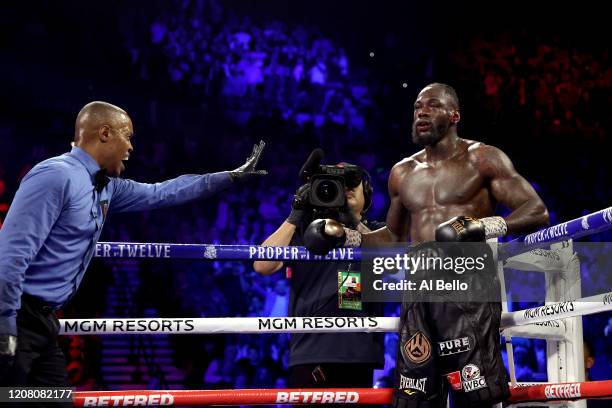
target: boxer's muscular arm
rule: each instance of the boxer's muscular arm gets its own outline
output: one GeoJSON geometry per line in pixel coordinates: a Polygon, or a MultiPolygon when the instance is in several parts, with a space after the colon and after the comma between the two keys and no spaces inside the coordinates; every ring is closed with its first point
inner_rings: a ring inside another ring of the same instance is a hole
{"type": "Polygon", "coordinates": [[[396,242],[407,242],[409,238],[410,221],[410,217],[408,212],[401,201],[400,193],[400,181],[403,174],[400,166],[394,166],[389,177],[388,187],[390,198],[390,207],[387,214],[386,227],[380,229],[372,232],[363,234],[362,239],[362,246],[372,245],[396,242]]]}
{"type": "MultiPolygon", "coordinates": [[[[260,245],[265,246],[288,246],[296,230],[296,226],[286,221],[260,245]]],[[[255,271],[260,274],[267,275],[271,274],[281,269],[283,265],[283,261],[255,261],[253,265],[255,271]]]]}
{"type": "Polygon", "coordinates": [[[388,187],[390,198],[390,207],[388,211],[386,223],[388,228],[392,234],[394,242],[408,242],[410,235],[410,225],[411,221],[409,213],[402,201],[400,193],[401,189],[401,180],[404,175],[404,170],[397,166],[392,169],[389,179],[388,187]]]}
{"type": "Polygon", "coordinates": [[[506,154],[498,148],[486,145],[481,148],[480,169],[490,181],[491,193],[498,202],[507,207],[512,211],[505,219],[510,234],[526,233],[545,226],[549,224],[549,216],[546,206],[533,188],[515,169],[512,163],[506,154]]]}

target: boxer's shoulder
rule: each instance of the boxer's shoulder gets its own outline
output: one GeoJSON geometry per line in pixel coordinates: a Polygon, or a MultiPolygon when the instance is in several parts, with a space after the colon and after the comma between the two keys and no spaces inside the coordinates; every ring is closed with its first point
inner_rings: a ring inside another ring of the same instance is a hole
{"type": "Polygon", "coordinates": [[[421,163],[425,160],[425,150],[416,153],[409,157],[407,157],[401,160],[394,165],[391,171],[394,172],[398,172],[402,173],[404,172],[408,172],[414,169],[421,163]]]}
{"type": "Polygon", "coordinates": [[[395,164],[392,168],[389,175],[389,186],[395,186],[396,189],[401,183],[404,177],[412,173],[419,163],[412,157],[405,158],[395,164]]]}
{"type": "Polygon", "coordinates": [[[469,147],[468,152],[469,160],[484,174],[494,176],[504,173],[513,172],[513,166],[509,157],[498,147],[480,142],[476,142],[469,147]]]}
{"type": "Polygon", "coordinates": [[[478,141],[463,139],[467,146],[467,150],[469,155],[477,158],[492,159],[497,158],[502,155],[505,155],[501,149],[495,146],[487,144],[478,141]]]}

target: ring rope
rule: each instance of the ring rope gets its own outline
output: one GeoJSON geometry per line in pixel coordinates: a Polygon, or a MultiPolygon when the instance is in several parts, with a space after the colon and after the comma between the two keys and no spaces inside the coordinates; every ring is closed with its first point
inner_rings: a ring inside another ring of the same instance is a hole
{"type": "MultiPolygon", "coordinates": [[[[208,333],[317,332],[396,332],[400,319],[389,317],[353,318],[341,317],[325,317],[307,318],[284,317],[280,318],[218,318],[170,319],[61,319],[60,334],[99,334],[208,333]]],[[[106,406],[219,405],[331,403],[386,404],[391,403],[392,389],[361,389],[218,390],[182,391],[98,391],[76,392],[74,396],[75,406],[106,406]]],[[[239,260],[356,261],[363,259],[361,248],[338,248],[323,257],[311,255],[304,247],[264,247],[256,245],[212,245],[101,242],[96,245],[95,256],[105,258],[133,258],[239,260]]],[[[502,314],[501,328],[508,332],[514,327],[528,325],[522,334],[535,338],[562,337],[565,326],[547,327],[541,323],[578,316],[612,310],[612,291],[574,301],[559,302],[515,312],[502,314]]],[[[500,260],[552,243],[593,234],[612,228],[612,206],[600,211],[523,236],[500,247],[500,260]]],[[[509,403],[593,398],[612,399],[612,381],[531,385],[512,388],[509,403]]]]}
{"type": "MultiPolygon", "coordinates": [[[[94,256],[102,258],[137,258],[182,259],[235,260],[253,261],[258,260],[304,261],[360,261],[363,254],[374,253],[378,256],[384,251],[389,251],[390,255],[396,254],[397,250],[387,249],[378,249],[374,252],[357,248],[339,248],[332,250],[327,256],[318,256],[310,254],[304,247],[292,246],[281,247],[253,245],[180,244],[160,243],[105,242],[99,242],[96,246],[94,256]]],[[[546,228],[504,244],[500,249],[500,257],[504,259],[548,244],[569,239],[573,239],[593,234],[612,228],[612,207],[607,208],[554,226],[546,228]]]]}
{"type": "MultiPolygon", "coordinates": [[[[389,388],[374,389],[370,388],[336,388],[334,389],[274,389],[210,390],[146,390],[124,391],[87,391],[74,393],[74,402],[76,407],[110,406],[157,406],[172,405],[176,406],[195,405],[242,405],[265,404],[316,404],[339,403],[368,404],[390,404],[392,399],[393,389],[389,388]]],[[[600,381],[531,385],[511,388],[511,395],[508,401],[514,402],[590,399],[588,398],[612,399],[612,380],[600,381]]]]}
{"type": "MultiPolygon", "coordinates": [[[[397,332],[399,325],[399,317],[283,317],[261,318],[228,317],[226,318],[149,318],[67,319],[60,319],[60,334],[69,335],[134,334],[196,334],[265,333],[360,332],[397,332]]],[[[609,292],[572,301],[559,302],[519,311],[502,313],[501,328],[506,329],[512,327],[544,322],[612,310],[612,292],[609,292]]],[[[560,336],[555,329],[550,330],[551,336],[560,336]]],[[[540,338],[546,338],[546,330],[540,338]]]]}
{"type": "Polygon", "coordinates": [[[574,301],[567,301],[551,303],[546,305],[512,312],[502,313],[501,324],[502,329],[536,323],[541,323],[554,320],[586,315],[612,310],[612,292],[609,292],[578,299],[574,301]]]}

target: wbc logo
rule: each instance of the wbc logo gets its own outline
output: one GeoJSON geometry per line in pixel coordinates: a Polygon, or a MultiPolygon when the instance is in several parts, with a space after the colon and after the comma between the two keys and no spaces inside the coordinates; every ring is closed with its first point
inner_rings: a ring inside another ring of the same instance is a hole
{"type": "Polygon", "coordinates": [[[462,385],[465,392],[468,392],[487,387],[486,381],[484,377],[481,377],[481,372],[478,366],[473,364],[469,364],[464,366],[461,372],[461,375],[463,380],[462,385]]]}
{"type": "Polygon", "coordinates": [[[480,377],[480,370],[477,366],[472,364],[468,364],[463,368],[462,372],[462,376],[465,381],[472,380],[478,377],[480,377]]]}

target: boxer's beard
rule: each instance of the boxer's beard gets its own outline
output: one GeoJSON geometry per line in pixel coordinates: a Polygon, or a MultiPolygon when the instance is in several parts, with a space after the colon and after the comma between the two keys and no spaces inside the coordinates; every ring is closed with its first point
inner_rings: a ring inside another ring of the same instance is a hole
{"type": "Polygon", "coordinates": [[[430,129],[424,132],[419,132],[414,122],[412,128],[412,141],[416,144],[423,147],[428,146],[433,146],[437,144],[448,132],[450,127],[450,123],[446,122],[435,124],[433,122],[430,129]]]}

